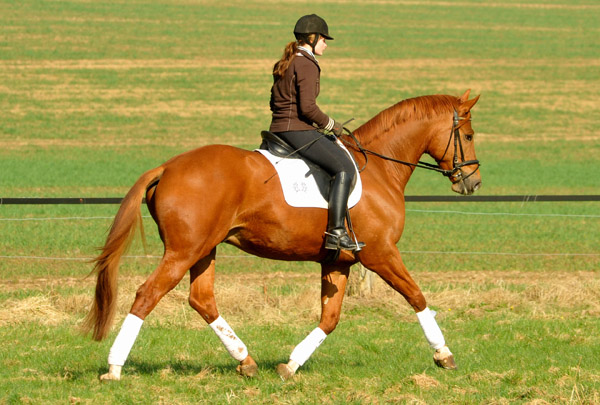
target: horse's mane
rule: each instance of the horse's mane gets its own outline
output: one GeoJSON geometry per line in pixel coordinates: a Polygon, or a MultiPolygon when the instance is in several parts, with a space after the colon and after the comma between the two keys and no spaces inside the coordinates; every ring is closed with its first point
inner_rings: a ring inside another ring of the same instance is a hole
{"type": "Polygon", "coordinates": [[[382,111],[359,128],[362,134],[368,133],[376,136],[388,130],[394,126],[408,121],[417,120],[430,119],[441,114],[445,114],[454,110],[459,105],[459,98],[447,95],[429,95],[404,100],[382,111]]]}

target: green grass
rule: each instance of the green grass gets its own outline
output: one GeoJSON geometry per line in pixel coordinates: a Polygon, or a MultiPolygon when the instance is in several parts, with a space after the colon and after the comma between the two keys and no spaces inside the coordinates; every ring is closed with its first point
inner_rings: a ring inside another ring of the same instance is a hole
{"type": "MultiPolygon", "coordinates": [[[[278,56],[298,11],[291,4],[267,5],[257,2],[235,2],[231,7],[202,1],[196,4],[175,2],[138,2],[126,4],[63,2],[5,2],[4,24],[8,31],[1,56],[3,66],[0,75],[6,89],[0,96],[3,118],[0,128],[0,138],[4,145],[1,162],[3,194],[14,196],[55,195],[61,192],[103,195],[124,191],[141,172],[184,150],[210,143],[230,143],[246,148],[257,147],[259,130],[268,127],[269,67],[278,56]],[[260,46],[247,47],[259,39],[260,46]]],[[[339,32],[321,62],[323,66],[323,92],[319,99],[325,111],[342,118],[356,117],[355,126],[403,98],[435,93],[461,94],[467,87],[483,96],[474,113],[474,126],[480,137],[478,144],[485,193],[593,193],[598,184],[590,174],[598,170],[599,143],[596,132],[600,116],[595,104],[598,91],[595,35],[599,29],[592,16],[596,6],[589,2],[557,3],[554,7],[531,1],[528,7],[516,7],[516,3],[472,3],[468,13],[462,7],[433,3],[352,5],[339,14],[337,3],[325,3],[314,10],[330,17],[331,32],[339,32]]],[[[410,182],[410,191],[422,193],[443,182],[429,173],[410,182]]]]}
{"type": "MultiPolygon", "coordinates": [[[[561,271],[566,269],[595,271],[600,263],[597,245],[598,211],[596,202],[496,203],[415,203],[407,203],[405,231],[399,245],[408,268],[412,270],[441,271],[454,270],[509,270],[534,271],[540,269],[561,271]]],[[[109,205],[20,206],[3,206],[3,217],[0,221],[4,236],[0,241],[0,247],[5,257],[0,263],[0,279],[22,275],[34,275],[42,270],[72,274],[72,267],[80,265],[67,260],[88,259],[96,255],[99,247],[103,245],[106,234],[118,206],[109,205]],[[49,259],[39,261],[32,269],[30,261],[20,262],[19,257],[33,256],[62,259],[57,262],[49,259]]],[[[158,258],[164,250],[155,226],[144,205],[142,210],[148,250],[137,239],[129,252],[130,256],[150,255],[158,258]]],[[[226,257],[226,264],[237,257],[248,262],[259,261],[227,245],[220,245],[218,255],[226,257]]],[[[144,274],[157,263],[157,259],[126,259],[125,266],[141,266],[140,271],[144,274]]],[[[280,263],[283,268],[295,268],[296,264],[280,263]]],[[[81,262],[85,270],[87,263],[81,262]]]]}
{"type": "Polygon", "coordinates": [[[479,403],[504,400],[519,403],[542,398],[548,401],[562,403],[572,399],[579,403],[592,403],[598,399],[598,347],[591,342],[598,340],[598,320],[581,319],[565,320],[531,320],[516,316],[491,314],[483,319],[447,318],[444,323],[461,368],[455,372],[447,372],[435,368],[415,322],[391,322],[388,314],[384,317],[372,308],[357,315],[350,311],[347,316],[352,319],[342,323],[338,329],[321,347],[295,380],[283,383],[274,371],[275,364],[286,359],[289,352],[311,325],[247,326],[240,328],[240,336],[251,344],[250,349],[259,361],[260,378],[245,380],[234,373],[234,364],[208,328],[197,330],[183,329],[176,324],[165,323],[144,328],[131,355],[123,381],[117,384],[100,385],[96,376],[103,371],[108,342],[94,344],[74,334],[69,325],[46,327],[19,325],[2,331],[3,348],[1,357],[4,363],[1,387],[8,403],[31,402],[64,402],[71,398],[82,403],[110,402],[137,403],[166,402],[170,403],[209,402],[225,403],[229,399],[253,403],[273,402],[312,403],[364,403],[414,400],[427,402],[479,403]],[[503,348],[505,354],[499,355],[499,347],[503,348]]]}
{"type": "MultiPolygon", "coordinates": [[[[472,113],[483,184],[480,195],[598,194],[600,165],[598,53],[598,5],[593,0],[532,0],[444,2],[325,1],[306,6],[300,2],[178,0],[113,2],[0,0],[0,197],[116,197],[124,195],[141,173],[184,151],[207,144],[224,143],[251,150],[259,144],[259,132],[269,126],[270,68],[292,36],[290,31],[299,15],[314,12],[326,18],[335,39],[320,60],[323,70],[319,105],[338,120],[353,117],[352,129],[402,99],[428,94],[461,94],[468,88],[482,96],[472,113]]],[[[340,325],[293,380],[282,384],[273,369],[318,322],[319,267],[315,264],[265,261],[221,245],[218,254],[217,298],[222,312],[259,362],[260,377],[249,381],[234,374],[234,362],[186,302],[188,278],[162,301],[145,324],[119,384],[101,385],[96,378],[106,370],[106,355],[117,331],[97,345],[75,331],[92,298],[93,280],[84,278],[92,268],[87,261],[102,244],[117,206],[0,206],[0,404],[25,403],[484,403],[600,403],[598,276],[598,203],[408,203],[406,228],[398,249],[434,309],[460,367],[456,373],[436,369],[413,314],[401,297],[379,282],[372,296],[347,296],[340,325]]],[[[120,276],[119,317],[127,313],[137,287],[156,266],[157,257],[124,258],[120,276]]],[[[450,183],[440,175],[417,170],[408,184],[406,195],[451,195],[450,183]]],[[[136,240],[129,255],[159,256],[163,248],[151,220],[145,217],[148,251],[136,240]]]]}

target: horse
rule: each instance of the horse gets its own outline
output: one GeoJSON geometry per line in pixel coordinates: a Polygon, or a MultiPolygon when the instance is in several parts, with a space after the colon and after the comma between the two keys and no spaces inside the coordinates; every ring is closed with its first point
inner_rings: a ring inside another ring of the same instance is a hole
{"type": "Polygon", "coordinates": [[[219,313],[214,297],[215,258],[218,244],[225,242],[258,257],[290,261],[312,261],[321,263],[321,315],[319,325],[294,348],[288,362],[279,364],[276,369],[283,380],[292,378],[339,322],[343,297],[351,265],[360,262],[366,268],[376,273],[393,289],[402,295],[415,312],[427,340],[434,352],[433,359],[436,365],[448,369],[456,369],[455,360],[421,290],[409,273],[397,248],[405,223],[405,186],[416,167],[426,167],[440,172],[449,178],[453,191],[467,196],[481,187],[481,177],[475,151],[470,111],[480,97],[469,99],[470,89],[461,96],[440,95],[422,96],[404,100],[382,111],[354,131],[340,137],[360,168],[363,190],[362,198],[350,211],[354,234],[367,245],[359,251],[341,251],[336,261],[327,260],[323,234],[327,221],[327,210],[320,208],[295,208],[286,204],[272,165],[260,153],[225,145],[208,145],[181,154],[142,174],[123,199],[100,253],[95,259],[94,271],[97,276],[94,301],[81,327],[96,340],[103,340],[109,332],[116,313],[117,276],[120,259],[127,249],[141,221],[141,206],[144,196],[164,246],[164,254],[156,269],[138,289],[134,301],[110,350],[108,358],[109,370],[99,378],[104,381],[119,380],[123,366],[145,319],[162,298],[190,272],[189,304],[212,328],[233,358],[239,362],[235,370],[243,376],[251,377],[257,375],[258,367],[245,345],[219,313]],[[438,164],[418,162],[423,154],[429,154],[438,164]]]}

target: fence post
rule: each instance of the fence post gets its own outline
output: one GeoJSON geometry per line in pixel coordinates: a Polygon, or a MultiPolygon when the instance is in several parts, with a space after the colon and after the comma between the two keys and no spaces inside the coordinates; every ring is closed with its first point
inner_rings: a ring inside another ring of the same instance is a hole
{"type": "Polygon", "coordinates": [[[361,263],[358,263],[351,267],[348,283],[347,292],[347,296],[369,296],[372,294],[374,277],[374,273],[364,267],[361,263]]]}

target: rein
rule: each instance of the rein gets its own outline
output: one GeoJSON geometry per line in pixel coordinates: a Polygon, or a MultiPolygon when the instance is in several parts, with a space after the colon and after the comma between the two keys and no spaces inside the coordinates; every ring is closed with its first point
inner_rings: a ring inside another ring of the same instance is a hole
{"type": "MultiPolygon", "coordinates": [[[[479,160],[473,160],[465,161],[459,129],[466,122],[470,121],[470,113],[465,117],[459,117],[457,111],[454,110],[453,124],[451,130],[450,135],[446,149],[442,157],[442,161],[446,154],[453,139],[454,139],[454,146],[453,169],[443,169],[440,165],[436,165],[426,162],[419,161],[416,163],[408,162],[393,158],[365,148],[361,145],[359,141],[352,132],[344,126],[343,128],[352,139],[359,150],[365,158],[365,164],[358,170],[361,172],[365,169],[368,162],[368,155],[373,155],[382,159],[405,165],[434,171],[440,173],[446,177],[449,177],[453,183],[466,179],[476,172],[480,165],[479,160]],[[462,170],[462,166],[477,165],[474,171],[463,177],[462,170]],[[458,151],[460,150],[460,162],[459,160],[458,151]]],[[[344,125],[351,121],[344,122],[344,125]]],[[[345,142],[347,145],[351,146],[350,144],[345,142]]]]}

